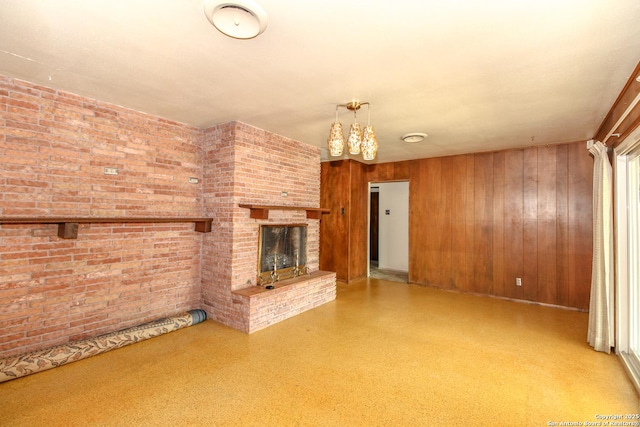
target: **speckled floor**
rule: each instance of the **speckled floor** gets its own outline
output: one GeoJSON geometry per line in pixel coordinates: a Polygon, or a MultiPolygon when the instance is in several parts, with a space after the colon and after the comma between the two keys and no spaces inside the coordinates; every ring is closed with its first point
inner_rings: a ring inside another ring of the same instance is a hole
{"type": "Polygon", "coordinates": [[[407,284],[370,279],[348,285],[339,284],[337,300],[249,336],[210,321],[48,371],[0,384],[0,426],[453,426],[546,426],[552,423],[598,421],[597,415],[638,414],[638,398],[617,357],[595,352],[586,343],[587,314],[576,312],[446,292],[407,284]]]}

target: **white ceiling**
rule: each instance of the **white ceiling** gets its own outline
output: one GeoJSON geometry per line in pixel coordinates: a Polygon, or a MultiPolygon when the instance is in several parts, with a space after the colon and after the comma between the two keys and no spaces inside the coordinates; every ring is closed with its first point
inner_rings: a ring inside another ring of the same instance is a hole
{"type": "MultiPolygon", "coordinates": [[[[255,0],[268,12],[268,30],[253,40],[230,39],[216,30],[205,17],[201,0],[4,0],[0,1],[0,73],[109,102],[202,128],[235,120],[324,148],[337,103],[345,103],[354,99],[371,102],[371,121],[377,132],[380,148],[376,162],[384,162],[591,139],[640,59],[640,0],[395,0],[325,0],[321,1],[255,0]],[[426,132],[430,136],[421,144],[405,144],[399,137],[407,132],[426,132]]],[[[341,108],[340,117],[346,129],[352,120],[352,113],[341,108]]],[[[366,122],[366,106],[358,113],[359,122],[366,122]]]]}

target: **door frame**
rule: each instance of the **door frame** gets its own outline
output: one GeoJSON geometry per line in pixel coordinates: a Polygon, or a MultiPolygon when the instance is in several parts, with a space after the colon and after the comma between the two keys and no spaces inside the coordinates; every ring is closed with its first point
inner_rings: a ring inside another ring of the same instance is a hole
{"type": "MultiPolygon", "coordinates": [[[[400,180],[376,181],[372,181],[368,182],[367,203],[367,273],[366,277],[370,277],[371,254],[370,253],[371,241],[370,243],[371,234],[370,230],[371,226],[371,189],[381,184],[398,182],[406,182],[409,187],[408,190],[407,200],[408,206],[407,221],[410,222],[410,214],[411,210],[410,203],[411,196],[410,187],[410,179],[398,179],[400,180]]],[[[407,252],[408,270],[410,270],[410,256],[409,251],[411,246],[410,241],[411,237],[409,232],[408,239],[408,245],[407,252]]]]}

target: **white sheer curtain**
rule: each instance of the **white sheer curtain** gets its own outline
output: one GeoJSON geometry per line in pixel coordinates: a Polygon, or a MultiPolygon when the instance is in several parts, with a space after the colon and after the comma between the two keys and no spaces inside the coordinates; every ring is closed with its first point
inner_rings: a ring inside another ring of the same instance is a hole
{"type": "Polygon", "coordinates": [[[595,350],[609,353],[614,345],[612,296],[613,288],[613,238],[612,187],[612,168],[607,155],[607,148],[601,141],[592,141],[587,142],[587,147],[594,157],[593,192],[593,251],[592,276],[589,311],[588,342],[595,350]]]}

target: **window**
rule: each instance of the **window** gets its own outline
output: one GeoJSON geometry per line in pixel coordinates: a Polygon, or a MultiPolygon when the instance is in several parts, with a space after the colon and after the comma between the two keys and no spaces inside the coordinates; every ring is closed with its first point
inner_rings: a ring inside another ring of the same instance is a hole
{"type": "Polygon", "coordinates": [[[628,162],[627,174],[628,184],[627,192],[628,202],[627,208],[628,216],[628,251],[629,269],[628,278],[630,287],[629,310],[629,348],[637,360],[640,360],[640,288],[639,266],[640,254],[640,225],[639,221],[640,201],[640,149],[636,149],[632,154],[628,162]]]}
{"type": "Polygon", "coordinates": [[[615,151],[616,195],[616,224],[617,228],[616,241],[616,277],[617,349],[636,386],[640,391],[640,129],[638,129],[619,146],[615,151]]]}

